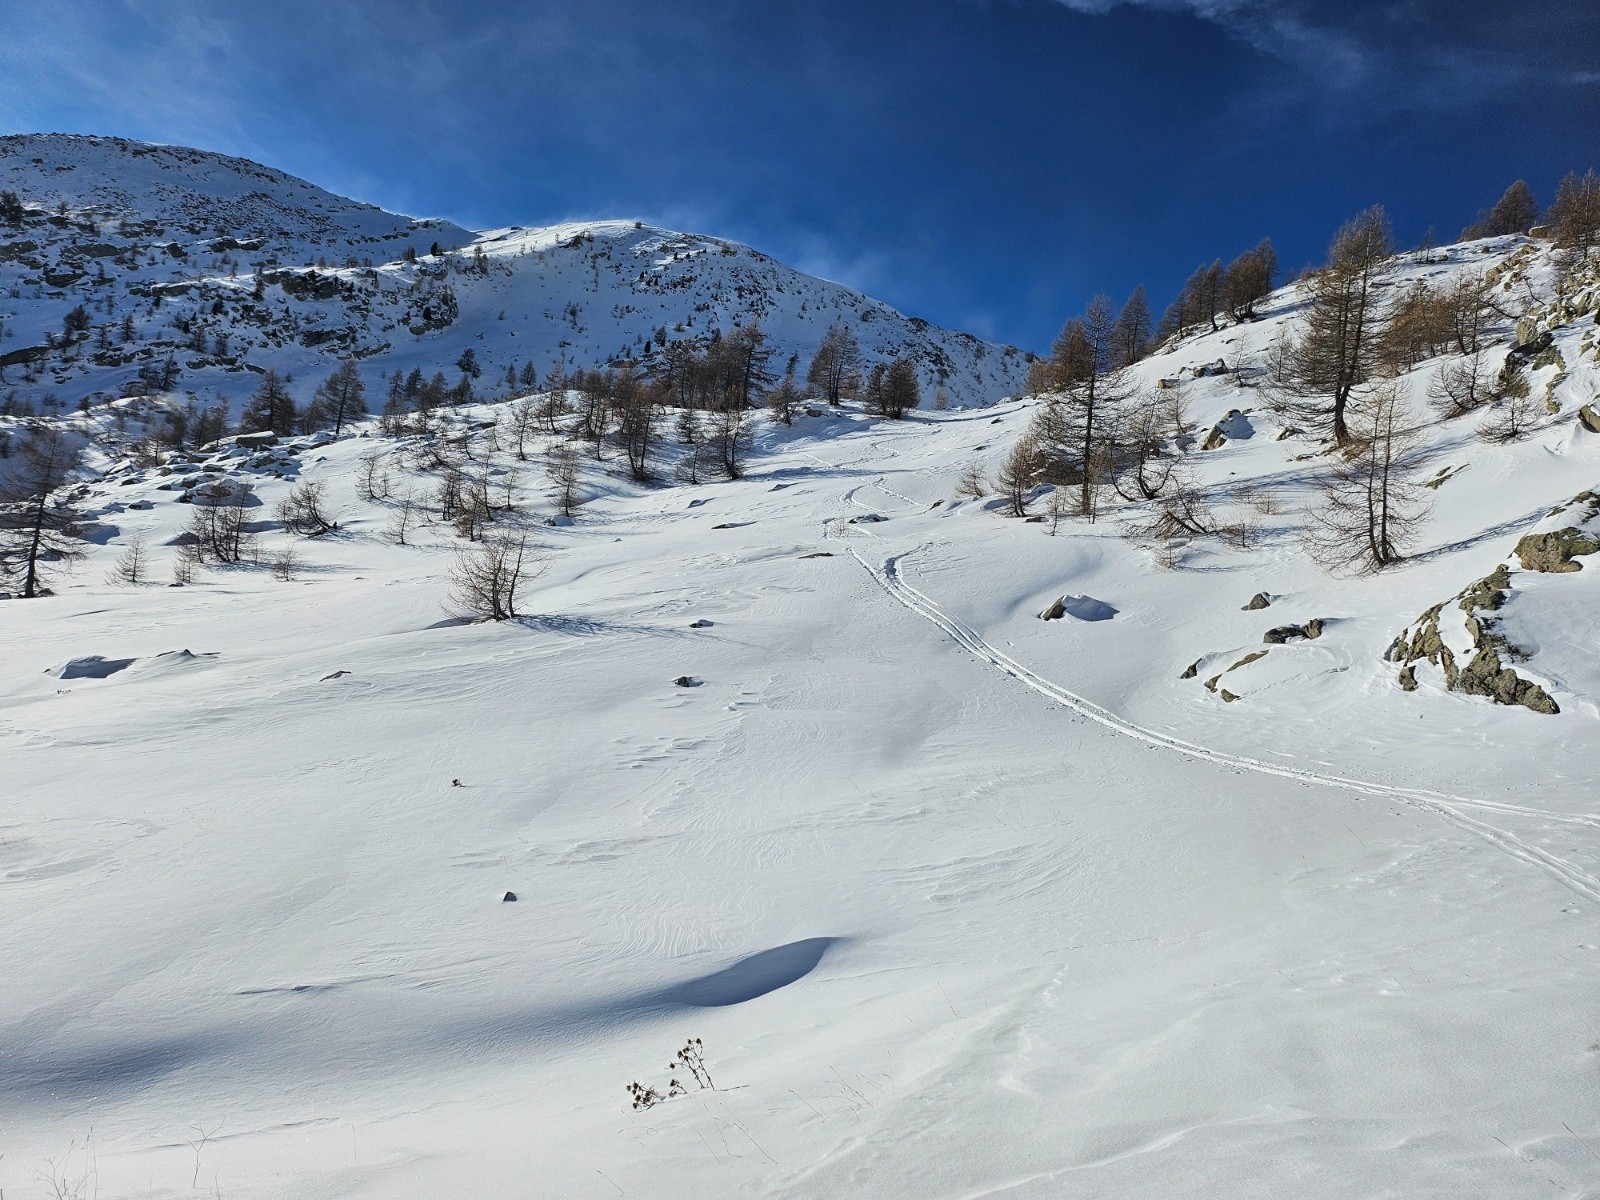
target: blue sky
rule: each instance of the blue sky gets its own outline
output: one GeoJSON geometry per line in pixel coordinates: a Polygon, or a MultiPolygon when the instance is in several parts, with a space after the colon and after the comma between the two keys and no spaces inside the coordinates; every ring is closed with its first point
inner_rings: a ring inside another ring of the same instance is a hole
{"type": "Polygon", "coordinates": [[[243,154],[384,207],[484,226],[620,215],[740,239],[799,267],[853,284],[913,314],[1037,349],[1097,290],[1121,297],[1142,281],[1159,307],[1199,262],[1234,255],[1270,235],[1290,268],[1318,258],[1338,221],[1374,201],[1387,204],[1406,242],[1433,226],[1446,241],[1519,175],[1547,202],[1565,170],[1600,165],[1600,6],[1586,0],[711,0],[446,3],[442,0],[215,0],[8,0],[0,9],[0,126],[5,131],[93,131],[243,154]]]}

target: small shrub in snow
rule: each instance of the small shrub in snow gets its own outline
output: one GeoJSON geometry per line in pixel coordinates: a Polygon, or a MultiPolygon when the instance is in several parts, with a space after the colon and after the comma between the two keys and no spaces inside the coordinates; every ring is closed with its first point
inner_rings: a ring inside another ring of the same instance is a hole
{"type": "Polygon", "coordinates": [[[701,1089],[716,1090],[706,1065],[702,1040],[696,1037],[688,1039],[683,1047],[677,1052],[672,1063],[667,1066],[669,1070],[681,1068],[689,1073],[701,1089]]]}
{"type": "Polygon", "coordinates": [[[626,1088],[635,1111],[646,1110],[674,1096],[687,1094],[688,1090],[677,1075],[687,1073],[699,1090],[716,1090],[705,1061],[703,1044],[700,1038],[689,1038],[665,1069],[674,1073],[669,1079],[665,1090],[634,1080],[626,1088]]]}
{"type": "Polygon", "coordinates": [[[283,547],[274,557],[272,561],[272,569],[274,577],[278,580],[288,582],[294,579],[301,564],[299,557],[292,544],[283,547]]]}
{"type": "Polygon", "coordinates": [[[627,1087],[634,1111],[642,1111],[648,1109],[674,1095],[685,1094],[686,1090],[675,1079],[669,1082],[668,1090],[664,1093],[653,1086],[634,1081],[630,1082],[627,1087]]]}

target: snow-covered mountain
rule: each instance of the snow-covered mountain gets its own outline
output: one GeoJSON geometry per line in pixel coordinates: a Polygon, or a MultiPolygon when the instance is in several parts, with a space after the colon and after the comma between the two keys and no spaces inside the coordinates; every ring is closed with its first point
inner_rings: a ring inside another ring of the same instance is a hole
{"type": "Polygon", "coordinates": [[[802,375],[829,325],[842,321],[855,332],[867,361],[912,356],[931,404],[941,390],[952,404],[986,404],[1019,390],[1027,367],[1023,353],[913,319],[846,287],[794,271],[753,249],[713,237],[673,232],[630,221],[602,221],[474,234],[447,222],[414,220],[349,200],[243,159],[109,138],[27,134],[0,139],[0,189],[16,192],[30,211],[20,228],[0,228],[0,390],[34,402],[50,396],[67,405],[126,394],[140,386],[141,371],[204,403],[246,395],[267,365],[298,376],[325,374],[339,357],[355,355],[369,374],[398,369],[448,372],[470,346],[493,395],[511,368],[588,367],[625,359],[645,362],[674,342],[704,341],[741,323],[760,321],[780,372],[792,355],[802,375]],[[64,341],[66,316],[81,304],[90,323],[64,341]]]}

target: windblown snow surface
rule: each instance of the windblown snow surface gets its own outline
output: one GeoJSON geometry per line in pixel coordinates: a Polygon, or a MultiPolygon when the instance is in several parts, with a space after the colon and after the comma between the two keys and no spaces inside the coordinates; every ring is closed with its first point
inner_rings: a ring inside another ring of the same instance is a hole
{"type": "MultiPolygon", "coordinates": [[[[188,516],[158,473],[123,472],[91,486],[102,544],[53,599],[3,606],[0,839],[0,1183],[8,1200],[52,1195],[38,1171],[92,1179],[100,1197],[963,1197],[1600,1197],[1600,868],[1593,691],[1571,657],[1540,674],[1563,710],[1552,717],[1423,686],[1402,692],[1383,651],[1404,625],[1505,560],[1518,532],[1600,476],[1600,439],[1575,427],[1570,399],[1524,443],[1495,448],[1443,426],[1428,452],[1450,476],[1414,558],[1378,579],[1328,579],[1294,537],[1312,444],[1290,436],[1235,378],[1202,377],[1190,393],[1199,428],[1252,408],[1219,450],[1190,452],[1219,505],[1246,479],[1281,496],[1249,549],[1197,542],[1174,570],[1120,536],[1120,516],[1049,532],[953,494],[962,463],[997,461],[1027,425],[1028,402],[880,423],[850,408],[763,426],[748,479],[686,488],[624,485],[614,461],[584,468],[589,500],[574,525],[541,529],[548,565],[514,622],[465,625],[444,613],[454,537],[428,526],[405,548],[382,536],[390,508],[354,496],[359,457],[392,445],[372,431],[256,461],[266,513],[296,478],[326,481],[341,529],[298,545],[306,566],[288,583],[260,568],[208,569],[192,587],[165,587],[171,541],[188,516]],[[636,1113],[623,1089],[633,1079],[666,1089],[670,1056],[700,1037],[714,1084],[636,1113]],[[1231,704],[1201,686],[1283,623],[1315,617],[1327,630],[1236,671],[1231,704]],[[131,535],[148,537],[161,585],[117,589],[100,576],[131,535]],[[1115,610],[1107,620],[1038,620],[1063,595],[1115,610]]],[[[1152,378],[1264,347],[1298,302],[1291,289],[1253,326],[1192,341],[1144,366],[1152,378]]],[[[1525,593],[1592,597],[1593,567],[1534,579],[1525,593]]],[[[1574,604],[1542,651],[1587,651],[1574,604]]],[[[1593,387],[1574,345],[1566,389],[1593,387]]],[[[1451,252],[1498,262],[1512,243],[1451,252]]]]}

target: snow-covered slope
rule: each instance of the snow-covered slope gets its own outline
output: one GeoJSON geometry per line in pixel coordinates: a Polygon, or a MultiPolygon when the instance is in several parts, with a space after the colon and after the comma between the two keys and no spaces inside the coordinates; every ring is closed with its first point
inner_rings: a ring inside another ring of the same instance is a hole
{"type": "MultiPolygon", "coordinates": [[[[1302,289],[1291,287],[1261,305],[1262,321],[1189,338],[1135,368],[1152,392],[1182,392],[1193,437],[1179,451],[1217,516],[1239,531],[1160,552],[1127,536],[1146,506],[1108,504],[1095,524],[1009,521],[995,498],[958,498],[956,480],[974,459],[990,472],[1026,431],[1036,404],[867,419],[854,405],[802,407],[792,428],[757,416],[748,477],[669,488],[627,481],[614,447],[583,469],[576,523],[546,524],[543,435],[490,436],[512,407],[492,403],[450,413],[431,436],[384,437],[375,427],[242,449],[235,441],[175,456],[159,467],[119,452],[118,415],[136,433],[140,403],[121,399],[62,419],[94,437],[92,472],[79,486],[93,523],[89,560],[48,599],[0,605],[0,1188],[9,1197],[1596,1197],[1600,770],[1589,750],[1600,721],[1594,596],[1600,438],[1582,423],[1599,381],[1600,286],[1558,281],[1547,246],[1492,240],[1397,260],[1389,290],[1490,268],[1520,340],[1551,334],[1523,373],[1546,406],[1525,438],[1494,446],[1473,432],[1481,415],[1425,422],[1431,514],[1407,560],[1365,577],[1327,576],[1302,552],[1310,482],[1324,449],[1264,402],[1269,351],[1303,317],[1302,289]],[[523,601],[526,616],[500,625],[449,616],[450,564],[467,545],[444,523],[393,524],[405,497],[433,494],[429,446],[451,445],[496,492],[520,480],[544,570],[523,601]],[[1441,642],[1466,655],[1470,617],[1453,600],[1501,568],[1507,596],[1491,612],[1514,666],[1555,700],[1556,713],[1447,688],[1442,666],[1401,659],[1436,605],[1441,642]],[[206,482],[251,483],[262,563],[205,570],[189,585],[166,587],[197,487],[206,482]],[[291,487],[322,483],[337,532],[291,537],[271,518],[291,487]],[[103,574],[137,538],[156,582],[113,586],[103,574]],[[713,1089],[667,1062],[692,1037],[703,1044],[713,1089]],[[688,1090],[640,1112],[628,1082],[688,1090]],[[278,578],[266,565],[292,545],[301,561],[278,578]]],[[[575,230],[492,235],[483,285],[508,289],[528,271],[609,270],[575,230]]],[[[671,272],[674,236],[627,226],[596,231],[594,245],[632,256],[630,270],[671,272]]],[[[1438,359],[1402,376],[1418,416],[1438,359]]],[[[1494,367],[1519,338],[1509,315],[1491,334],[1494,367]]]]}
{"type": "MultiPolygon", "coordinates": [[[[447,619],[449,527],[414,526],[404,547],[385,532],[402,494],[433,486],[408,444],[365,431],[244,452],[227,444],[156,471],[107,461],[83,494],[99,525],[92,560],[49,601],[9,604],[0,682],[8,800],[0,849],[0,945],[11,968],[0,1001],[1,1184],[9,1196],[45,1195],[34,1172],[97,1180],[103,1196],[334,1197],[443,1195],[884,1197],[1594,1195],[1600,890],[1592,607],[1549,601],[1593,572],[1536,573],[1504,615],[1509,635],[1570,666],[1540,672],[1562,709],[1554,716],[1402,681],[1385,651],[1414,615],[1486,574],[1600,470],[1600,439],[1574,426],[1593,366],[1579,322],[1557,328],[1568,371],[1550,416],[1524,443],[1490,448],[1448,421],[1429,436],[1446,478],[1425,541],[1407,564],[1374,579],[1328,578],[1306,560],[1293,536],[1314,448],[1252,402],[1251,359],[1298,310],[1293,289],[1268,304],[1262,324],[1196,338],[1141,367],[1155,380],[1227,360],[1189,385],[1197,432],[1225,423],[1221,448],[1187,452],[1212,503],[1261,518],[1248,546],[1197,538],[1172,569],[1120,534],[1133,511],[1049,531],[953,493],[961,465],[1002,454],[1027,426],[1031,403],[872,422],[851,407],[763,427],[744,481],[638,489],[611,463],[586,463],[578,523],[538,528],[547,565],[517,622],[472,625],[447,619]],[[146,539],[162,583],[191,508],[180,502],[188,476],[250,481],[260,490],[264,560],[293,541],[303,561],[287,582],[258,565],[208,570],[190,587],[111,587],[99,575],[134,536],[146,539]],[[323,482],[339,532],[293,540],[265,517],[293,485],[323,482]],[[669,1057],[699,1037],[715,1084],[635,1112],[624,1085],[667,1087],[669,1057]],[[375,454],[390,498],[363,502],[355,482],[375,454]],[[1266,630],[1315,618],[1321,637],[1269,645],[1266,630]]],[[[492,479],[520,469],[489,405],[459,415],[492,479]]],[[[1396,269],[1450,272],[1518,253],[1506,242],[1396,269]]]]}
{"type": "Polygon", "coordinates": [[[364,248],[367,257],[397,258],[408,246],[424,254],[436,240],[449,250],[472,241],[472,233],[445,221],[418,221],[335,195],[302,180],[245,159],[205,151],[104,137],[44,134],[0,136],[0,188],[17,192],[27,203],[52,213],[64,205],[70,214],[92,210],[97,218],[142,227],[154,240],[169,235],[181,244],[224,238],[259,241],[261,254],[286,256],[293,263],[310,248],[343,258],[364,248]]]}
{"type": "Polygon", "coordinates": [[[306,377],[306,390],[342,356],[356,355],[369,375],[396,369],[449,372],[469,346],[485,372],[482,387],[496,395],[508,367],[589,367],[625,358],[646,361],[670,342],[704,340],[756,319],[768,335],[779,372],[793,355],[802,375],[830,324],[850,325],[869,362],[908,353],[916,360],[930,404],[941,390],[955,404],[987,403],[1019,390],[1027,369],[1023,353],[913,319],[846,287],[797,272],[754,250],[725,240],[616,221],[473,234],[445,222],[412,220],[348,200],[246,160],[114,139],[28,134],[0,139],[0,190],[15,190],[32,211],[23,229],[0,230],[0,363],[9,367],[2,387],[31,402],[51,395],[68,405],[127,394],[141,373],[173,362],[172,388],[208,403],[247,395],[264,366],[306,377]],[[59,345],[66,314],[82,303],[91,326],[70,345],[59,345]]]}

